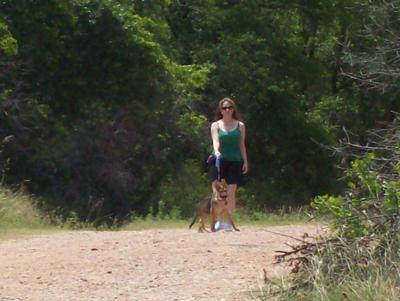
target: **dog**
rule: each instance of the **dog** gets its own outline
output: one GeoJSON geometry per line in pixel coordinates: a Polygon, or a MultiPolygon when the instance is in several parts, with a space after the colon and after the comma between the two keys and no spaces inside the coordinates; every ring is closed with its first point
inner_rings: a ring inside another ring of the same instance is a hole
{"type": "Polygon", "coordinates": [[[209,232],[205,227],[205,223],[208,218],[211,217],[211,231],[214,232],[216,231],[215,226],[218,217],[221,216],[226,215],[234,230],[236,231],[240,231],[235,225],[232,217],[227,207],[228,202],[227,199],[227,183],[223,178],[221,181],[217,181],[215,186],[216,190],[212,197],[209,197],[202,200],[196,209],[191,223],[189,226],[189,230],[196,221],[197,217],[200,217],[199,224],[198,232],[202,232],[204,231],[209,232]]]}

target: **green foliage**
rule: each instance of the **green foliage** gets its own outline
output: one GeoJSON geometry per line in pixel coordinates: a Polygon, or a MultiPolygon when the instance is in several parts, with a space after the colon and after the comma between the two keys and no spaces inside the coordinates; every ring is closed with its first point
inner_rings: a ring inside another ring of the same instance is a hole
{"type": "Polygon", "coordinates": [[[189,160],[172,175],[167,177],[163,182],[160,191],[160,197],[156,205],[157,205],[155,215],[162,217],[168,216],[171,218],[187,218],[192,216],[195,208],[202,199],[211,195],[211,185],[202,173],[199,166],[196,162],[189,160]]]}
{"type": "Polygon", "coordinates": [[[331,95],[329,96],[323,96],[320,101],[316,103],[312,109],[306,113],[306,117],[309,121],[322,127],[326,133],[334,133],[337,135],[339,135],[341,129],[341,125],[336,122],[340,120],[342,125],[343,122],[350,123],[351,117],[357,114],[357,106],[353,103],[345,100],[343,96],[335,95],[331,95]]]}
{"type": "MultiPolygon", "coordinates": [[[[329,51],[318,53],[319,57],[310,58],[304,55],[304,40],[302,36],[301,21],[310,22],[323,11],[328,14],[325,6],[331,8],[329,3],[324,1],[317,13],[308,7],[304,7],[308,15],[304,15],[296,5],[288,4],[278,8],[260,1],[249,3],[216,3],[213,8],[213,16],[203,14],[205,9],[211,10],[210,5],[194,3],[186,7],[188,14],[196,14],[192,30],[180,32],[180,39],[190,40],[189,45],[198,45],[198,50],[193,58],[202,62],[212,61],[215,67],[210,74],[208,88],[214,101],[210,100],[209,92],[203,102],[202,112],[212,111],[217,100],[226,95],[231,95],[236,99],[248,125],[248,146],[252,172],[260,181],[259,185],[275,185],[274,191],[279,191],[269,201],[283,203],[308,202],[309,198],[323,192],[331,192],[335,175],[333,169],[334,160],[318,148],[310,138],[324,144],[331,144],[334,140],[324,116],[319,119],[304,119],[303,114],[319,99],[324,102],[324,93],[329,94],[329,73],[325,61],[329,51]],[[210,33],[213,37],[212,42],[214,46],[210,47],[210,40],[203,39],[211,22],[217,30],[210,33]]],[[[171,16],[177,29],[188,21],[178,17],[177,7],[171,6],[171,16]]],[[[333,37],[329,40],[321,35],[321,42],[315,45],[327,48],[332,47],[333,37]]],[[[321,30],[327,30],[333,15],[321,21],[321,30]]]]}
{"type": "MultiPolygon", "coordinates": [[[[388,95],[365,89],[340,73],[352,69],[372,71],[382,65],[383,56],[363,67],[359,59],[353,66],[347,52],[373,54],[381,42],[392,41],[387,31],[380,35],[375,19],[397,33],[388,5],[378,1],[368,6],[362,1],[327,0],[303,1],[154,1],[75,0],[27,1],[2,0],[0,4],[0,140],[10,136],[0,157],[0,165],[8,164],[7,183],[16,184],[28,179],[30,191],[45,197],[42,205],[61,211],[65,218],[74,211],[80,221],[121,220],[132,211],[144,216],[154,208],[166,178],[171,178],[191,159],[200,167],[210,147],[209,126],[217,101],[228,95],[236,100],[246,123],[250,173],[243,202],[257,208],[305,204],[317,195],[338,193],[342,188],[337,182],[338,172],[334,167],[337,162],[320,145],[335,145],[343,126],[361,134],[380,120],[390,118],[391,110],[399,109],[396,88],[388,95]],[[365,24],[373,31],[365,31],[365,24]]],[[[397,185],[387,182],[380,192],[390,194],[386,202],[395,202],[394,191],[397,185]]],[[[187,215],[184,203],[175,215],[187,215]]],[[[164,205],[172,211],[168,200],[164,205]]]]}
{"type": "Polygon", "coordinates": [[[193,150],[192,156],[198,158],[202,148],[196,147],[204,120],[199,114],[179,115],[187,103],[175,101],[181,95],[194,95],[193,89],[201,89],[206,80],[208,68],[200,65],[180,66],[169,59],[163,52],[163,47],[156,41],[164,39],[159,31],[160,27],[150,18],[136,14],[129,5],[122,5],[114,1],[63,1],[43,3],[5,1],[5,10],[13,32],[20,45],[19,59],[31,62],[25,73],[21,106],[8,108],[8,113],[0,116],[3,127],[4,136],[20,131],[24,135],[15,135],[16,139],[6,147],[4,154],[10,161],[10,172],[6,175],[9,182],[18,181],[21,177],[35,179],[29,183],[30,190],[45,196],[40,204],[49,210],[55,210],[71,221],[105,222],[114,223],[114,218],[123,218],[131,209],[144,215],[152,207],[151,201],[157,194],[162,177],[175,167],[179,152],[193,150]],[[175,140],[177,135],[184,135],[183,140],[175,140]],[[12,121],[18,120],[18,128],[12,121]],[[181,125],[184,133],[178,133],[181,125]]]}
{"type": "MultiPolygon", "coordinates": [[[[326,238],[322,237],[309,244],[305,244],[297,249],[302,251],[300,257],[292,258],[292,266],[296,266],[296,262],[301,264],[300,271],[296,270],[296,276],[290,279],[290,284],[285,287],[278,285],[279,297],[275,300],[341,300],[344,295],[346,299],[367,300],[374,300],[382,297],[386,300],[397,300],[399,296],[399,291],[395,289],[400,280],[397,267],[400,259],[399,246],[399,182],[398,163],[385,166],[387,162],[383,155],[393,150],[397,154],[397,147],[396,136],[389,136],[389,140],[383,139],[384,142],[391,141],[389,145],[380,143],[376,148],[376,153],[368,152],[363,155],[361,159],[354,160],[346,173],[348,181],[348,189],[344,196],[318,196],[312,203],[312,207],[325,217],[330,216],[333,222],[334,231],[326,238]]],[[[276,287],[268,286],[268,291],[276,292],[276,287]]]]}
{"type": "MultiPolygon", "coordinates": [[[[348,188],[343,195],[335,196],[324,195],[316,197],[311,205],[317,212],[330,219],[333,223],[333,232],[329,233],[327,237],[319,237],[311,242],[304,241],[301,246],[293,247],[295,256],[290,261],[296,275],[290,279],[289,287],[276,286],[279,291],[278,300],[294,299],[299,300],[341,300],[339,296],[345,296],[346,299],[371,300],[384,296],[385,300],[397,300],[400,292],[395,289],[400,280],[397,267],[400,261],[399,247],[400,243],[399,226],[400,177],[399,170],[399,148],[398,123],[387,123],[381,128],[368,132],[368,144],[364,146],[348,141],[342,141],[341,145],[336,150],[345,158],[351,157],[353,160],[345,171],[345,178],[348,184],[348,188]]],[[[268,290],[274,291],[273,287],[268,285],[268,290]]]]}
{"type": "Polygon", "coordinates": [[[257,210],[251,207],[244,207],[242,201],[237,199],[237,208],[235,211],[235,221],[240,224],[253,225],[276,225],[299,224],[310,223],[310,220],[307,207],[297,207],[297,208],[282,206],[278,209],[268,210],[257,210]]]}
{"type": "MultiPolygon", "coordinates": [[[[376,155],[373,153],[367,153],[363,158],[353,161],[350,168],[346,173],[348,181],[348,190],[345,197],[339,196],[319,196],[314,199],[311,205],[318,212],[322,214],[329,214],[333,216],[334,227],[339,231],[338,234],[351,238],[383,233],[390,232],[391,222],[398,218],[400,210],[400,194],[398,189],[400,184],[398,179],[391,180],[383,179],[381,175],[376,172],[376,155]]],[[[395,165],[394,171],[396,176],[399,176],[398,169],[395,165]]]]}
{"type": "MultiPolygon", "coordinates": [[[[400,290],[398,289],[399,275],[396,268],[398,261],[394,261],[387,253],[374,254],[374,247],[369,246],[365,246],[363,241],[359,240],[351,243],[338,246],[333,240],[326,250],[324,245],[319,246],[314,255],[306,257],[309,261],[307,270],[292,277],[282,278],[282,282],[274,281],[269,282],[262,291],[262,298],[259,300],[300,300],[304,301],[313,300],[325,300],[329,301],[340,300],[387,300],[394,301],[399,299],[400,295],[400,290]]],[[[398,247],[394,245],[389,245],[388,250],[398,247]]]]}
{"type": "Polygon", "coordinates": [[[9,31],[7,25],[3,23],[0,22],[0,58],[6,57],[10,57],[16,55],[18,51],[17,41],[14,38],[9,31]]]}
{"type": "Polygon", "coordinates": [[[176,123],[178,127],[177,138],[183,141],[187,141],[186,146],[183,150],[187,158],[191,158],[198,159],[204,152],[208,147],[209,143],[210,142],[203,138],[209,136],[209,128],[206,119],[203,115],[199,115],[193,112],[187,112],[180,115],[177,120],[176,123]]]}
{"type": "MultiPolygon", "coordinates": [[[[179,119],[177,123],[178,127],[182,130],[182,134],[188,137],[195,135],[199,136],[204,128],[205,122],[206,122],[206,118],[202,115],[198,115],[192,112],[187,112],[189,113],[182,114],[179,119]]],[[[195,140],[199,140],[201,139],[197,139],[195,140]]],[[[196,137],[199,138],[201,137],[196,137]]]]}

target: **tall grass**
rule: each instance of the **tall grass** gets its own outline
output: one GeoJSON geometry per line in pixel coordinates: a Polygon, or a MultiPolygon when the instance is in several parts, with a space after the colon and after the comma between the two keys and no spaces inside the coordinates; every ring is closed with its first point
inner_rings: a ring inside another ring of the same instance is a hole
{"type": "Polygon", "coordinates": [[[350,244],[342,240],[327,243],[318,247],[312,256],[308,257],[308,262],[299,274],[294,274],[279,281],[271,280],[260,291],[258,300],[265,300],[286,301],[290,300],[303,301],[335,301],[344,300],[377,301],[394,301],[400,300],[400,267],[398,242],[384,241],[384,245],[379,240],[361,240],[350,244]]]}
{"type": "Polygon", "coordinates": [[[39,209],[35,206],[35,202],[34,198],[20,191],[14,192],[0,185],[0,238],[12,237],[20,235],[35,233],[46,230],[49,231],[52,227],[50,226],[49,219],[41,215],[39,209]]]}
{"type": "Polygon", "coordinates": [[[0,229],[9,228],[41,228],[46,224],[43,220],[38,209],[35,207],[33,198],[32,198],[21,192],[13,192],[3,187],[0,187],[0,229]]]}

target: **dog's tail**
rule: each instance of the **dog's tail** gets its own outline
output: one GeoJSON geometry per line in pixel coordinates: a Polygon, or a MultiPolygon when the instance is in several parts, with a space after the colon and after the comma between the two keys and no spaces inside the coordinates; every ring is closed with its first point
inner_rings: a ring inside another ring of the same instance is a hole
{"type": "Polygon", "coordinates": [[[194,213],[193,219],[190,225],[189,224],[189,229],[191,229],[191,228],[194,224],[195,223],[197,218],[199,215],[196,209],[195,215],[194,213]]]}

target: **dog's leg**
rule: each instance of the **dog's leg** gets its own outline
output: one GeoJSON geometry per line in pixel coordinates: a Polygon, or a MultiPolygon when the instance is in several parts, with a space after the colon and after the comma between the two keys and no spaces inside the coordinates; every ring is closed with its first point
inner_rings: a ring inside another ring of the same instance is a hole
{"type": "Polygon", "coordinates": [[[200,218],[199,225],[199,232],[204,232],[202,231],[209,232],[205,227],[205,223],[207,219],[209,214],[207,213],[203,213],[200,218]]]}
{"type": "Polygon", "coordinates": [[[203,232],[204,226],[204,221],[202,216],[201,216],[199,221],[199,225],[198,232],[201,233],[203,232]]]}
{"type": "Polygon", "coordinates": [[[228,220],[232,226],[235,231],[240,231],[240,229],[235,226],[232,216],[229,210],[226,210],[225,212],[228,220]]]}
{"type": "Polygon", "coordinates": [[[215,226],[217,221],[217,214],[215,210],[216,209],[212,210],[211,211],[211,230],[212,232],[216,232],[215,226]]]}
{"type": "Polygon", "coordinates": [[[198,213],[196,209],[194,216],[190,225],[189,224],[189,229],[191,229],[191,228],[194,224],[195,223],[198,216],[198,213]]]}
{"type": "Polygon", "coordinates": [[[210,232],[204,227],[206,226],[202,226],[202,228],[201,232],[208,232],[206,233],[210,232]]]}
{"type": "Polygon", "coordinates": [[[210,232],[206,229],[205,225],[205,221],[206,222],[210,215],[208,212],[207,213],[203,213],[202,218],[203,223],[202,224],[202,229],[206,232],[210,232]]]}
{"type": "Polygon", "coordinates": [[[231,225],[232,223],[232,227],[233,227],[235,231],[240,231],[240,229],[236,227],[232,219],[231,225]]]}

